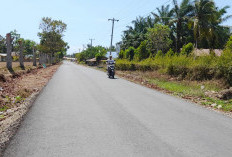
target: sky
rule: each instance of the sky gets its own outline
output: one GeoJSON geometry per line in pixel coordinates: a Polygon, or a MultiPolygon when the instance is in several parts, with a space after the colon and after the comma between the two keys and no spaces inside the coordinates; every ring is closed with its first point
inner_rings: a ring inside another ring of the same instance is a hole
{"type": "MultiPolygon", "coordinates": [[[[156,8],[168,4],[172,5],[172,0],[0,0],[1,8],[1,12],[0,35],[5,36],[9,32],[16,29],[22,38],[34,40],[39,44],[39,39],[37,35],[42,17],[50,17],[56,20],[61,20],[68,25],[65,34],[64,40],[69,43],[70,49],[68,50],[68,54],[76,53],[83,49],[83,45],[89,45],[91,37],[93,40],[93,46],[100,45],[110,47],[110,38],[112,26],[112,22],[108,21],[109,18],[115,18],[119,20],[119,22],[115,22],[113,45],[121,40],[122,31],[125,30],[127,25],[131,25],[131,21],[140,16],[146,16],[150,14],[150,12],[156,12],[156,8]]],[[[232,7],[231,0],[215,0],[216,6],[222,7],[228,5],[232,7]]],[[[223,24],[232,26],[232,18],[223,24]]],[[[232,15],[232,8],[228,9],[228,13],[232,15]]],[[[181,0],[177,1],[181,3],[181,0]]]]}

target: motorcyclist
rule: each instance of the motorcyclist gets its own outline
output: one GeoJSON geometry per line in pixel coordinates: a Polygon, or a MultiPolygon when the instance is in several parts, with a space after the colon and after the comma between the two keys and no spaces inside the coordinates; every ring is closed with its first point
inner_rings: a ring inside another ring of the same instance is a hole
{"type": "Polygon", "coordinates": [[[107,64],[107,69],[109,74],[109,72],[110,68],[109,70],[110,65],[116,64],[115,63],[114,59],[113,61],[111,54],[106,62],[107,64]]]}

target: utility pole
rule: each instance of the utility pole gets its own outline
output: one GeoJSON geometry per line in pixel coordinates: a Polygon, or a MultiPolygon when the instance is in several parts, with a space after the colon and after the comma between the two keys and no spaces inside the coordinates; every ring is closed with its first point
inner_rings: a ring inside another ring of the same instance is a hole
{"type": "Polygon", "coordinates": [[[92,44],[93,40],[96,40],[94,39],[89,39],[91,42],[91,47],[92,49],[92,44]]]}
{"type": "Polygon", "coordinates": [[[112,47],[113,37],[114,29],[114,25],[115,21],[117,22],[120,21],[115,19],[115,18],[111,19],[108,19],[108,21],[112,21],[112,30],[111,39],[110,52],[110,56],[112,52],[112,47]]]}
{"type": "Polygon", "coordinates": [[[6,38],[7,50],[7,58],[6,59],[7,63],[7,67],[9,71],[13,71],[12,64],[12,55],[11,57],[12,49],[12,44],[13,38],[11,37],[11,33],[7,33],[9,34],[6,34],[6,38]]]}

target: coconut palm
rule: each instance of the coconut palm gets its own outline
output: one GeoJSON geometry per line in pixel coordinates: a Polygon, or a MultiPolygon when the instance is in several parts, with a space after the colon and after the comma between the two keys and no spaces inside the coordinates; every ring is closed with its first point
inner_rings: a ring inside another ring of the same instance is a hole
{"type": "Polygon", "coordinates": [[[214,15],[216,10],[215,9],[215,5],[213,1],[211,0],[195,0],[193,10],[193,15],[190,20],[190,25],[193,29],[196,47],[197,49],[198,45],[198,41],[205,37],[208,37],[210,30],[210,24],[212,20],[213,15],[214,15]]]}
{"type": "Polygon", "coordinates": [[[170,20],[173,16],[174,11],[172,8],[170,11],[170,5],[165,6],[163,5],[162,4],[161,8],[156,8],[158,12],[159,13],[153,13],[155,12],[150,13],[154,16],[154,18],[158,20],[158,22],[165,25],[169,25],[170,24],[170,20]]]}
{"type": "Polygon", "coordinates": [[[179,52],[180,52],[180,48],[181,48],[183,44],[182,45],[183,31],[183,25],[188,23],[188,21],[192,15],[193,7],[190,0],[183,0],[180,5],[178,5],[177,0],[173,0],[174,7],[173,10],[174,14],[172,20],[171,18],[170,22],[175,25],[176,35],[176,51],[179,52]]]}
{"type": "Polygon", "coordinates": [[[224,15],[228,12],[226,11],[229,7],[230,6],[226,6],[220,9],[217,6],[214,13],[214,16],[212,18],[209,30],[209,34],[208,39],[210,48],[214,48],[223,47],[229,37],[229,28],[222,26],[221,24],[231,18],[232,18],[232,15],[224,15]]]}
{"type": "Polygon", "coordinates": [[[142,41],[146,40],[146,36],[145,35],[147,32],[147,28],[150,28],[154,26],[155,20],[149,16],[145,18],[141,17],[137,17],[136,20],[132,21],[133,26],[127,26],[127,30],[124,31],[122,36],[123,40],[122,49],[124,49],[128,48],[132,46],[136,48],[140,45],[142,41]]]}

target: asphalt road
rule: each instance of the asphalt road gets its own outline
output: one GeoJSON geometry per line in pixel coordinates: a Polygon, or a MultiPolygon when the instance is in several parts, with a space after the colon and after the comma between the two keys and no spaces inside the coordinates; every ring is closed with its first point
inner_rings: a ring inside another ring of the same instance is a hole
{"type": "Polygon", "coordinates": [[[36,101],[23,122],[18,132],[7,148],[4,155],[6,157],[170,157],[232,157],[232,119],[223,115],[177,98],[141,86],[122,79],[108,79],[105,73],[89,68],[81,66],[65,61],[55,74],[53,78],[46,87],[36,101]]]}

